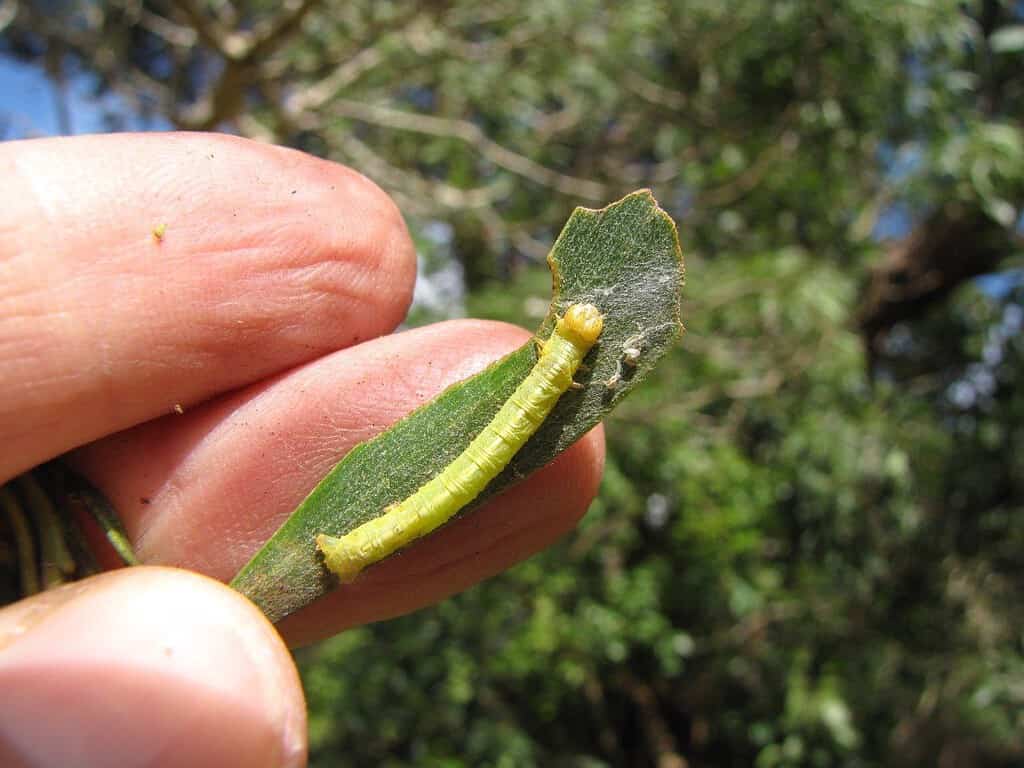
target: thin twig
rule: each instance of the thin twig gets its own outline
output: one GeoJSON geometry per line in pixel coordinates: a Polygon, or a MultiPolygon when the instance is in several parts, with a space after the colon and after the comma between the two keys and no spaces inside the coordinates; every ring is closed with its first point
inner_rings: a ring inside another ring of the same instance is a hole
{"type": "Polygon", "coordinates": [[[185,16],[192,28],[207,45],[223,55],[227,55],[225,50],[227,33],[218,20],[211,18],[206,14],[195,0],[176,0],[175,4],[185,16]]]}
{"type": "Polygon", "coordinates": [[[18,11],[18,4],[17,0],[5,0],[0,6],[0,34],[5,28],[11,24],[17,15],[18,11]]]}
{"type": "Polygon", "coordinates": [[[277,17],[260,25],[252,36],[247,49],[241,58],[250,61],[265,58],[291,37],[298,28],[306,15],[318,4],[319,0],[289,0],[277,17]]]}
{"type": "Polygon", "coordinates": [[[66,532],[51,500],[39,485],[31,473],[27,472],[19,476],[16,481],[26,502],[39,534],[42,583],[43,590],[61,585],[76,572],[76,564],[68,549],[66,542],[66,532]]]}
{"type": "Polygon", "coordinates": [[[475,189],[461,189],[436,180],[431,180],[393,165],[352,134],[343,134],[336,137],[341,148],[356,161],[359,166],[370,170],[377,179],[388,186],[401,186],[422,196],[426,202],[432,201],[437,204],[433,207],[463,210],[488,207],[509,193],[508,184],[500,180],[475,189]]]}
{"type": "Polygon", "coordinates": [[[289,111],[296,114],[306,113],[318,110],[338,94],[350,87],[357,79],[383,62],[384,57],[379,48],[374,46],[362,50],[342,63],[329,75],[298,93],[289,102],[289,111]]]}
{"type": "Polygon", "coordinates": [[[446,138],[459,139],[474,147],[482,155],[496,165],[536,183],[563,193],[589,200],[604,201],[608,195],[606,187],[601,183],[568,175],[547,167],[492,140],[476,125],[466,120],[447,118],[409,112],[347,99],[337,99],[331,103],[330,109],[336,115],[383,127],[446,138]]]}
{"type": "Polygon", "coordinates": [[[129,539],[116,513],[102,494],[86,482],[84,478],[76,477],[79,487],[68,494],[69,500],[80,502],[97,523],[103,532],[108,541],[126,565],[139,565],[138,561],[131,546],[129,539]]]}
{"type": "Polygon", "coordinates": [[[146,30],[162,39],[172,46],[184,48],[192,48],[200,38],[195,28],[179,24],[149,10],[142,8],[139,18],[139,24],[146,30]]]}
{"type": "Polygon", "coordinates": [[[623,75],[622,82],[633,92],[645,100],[657,106],[664,107],[671,110],[682,111],[688,106],[689,100],[687,96],[681,92],[668,88],[645,77],[635,70],[626,70],[623,75]]]}

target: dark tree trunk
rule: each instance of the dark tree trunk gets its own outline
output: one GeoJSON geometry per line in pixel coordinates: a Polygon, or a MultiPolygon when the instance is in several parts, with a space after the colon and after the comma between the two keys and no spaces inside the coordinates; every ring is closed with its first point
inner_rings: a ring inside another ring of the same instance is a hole
{"type": "Polygon", "coordinates": [[[993,271],[999,263],[1013,249],[1012,234],[978,208],[949,204],[934,212],[915,229],[907,239],[891,248],[886,257],[872,269],[862,299],[857,321],[865,340],[871,361],[878,358],[887,334],[896,324],[914,319],[970,278],[993,271]]]}

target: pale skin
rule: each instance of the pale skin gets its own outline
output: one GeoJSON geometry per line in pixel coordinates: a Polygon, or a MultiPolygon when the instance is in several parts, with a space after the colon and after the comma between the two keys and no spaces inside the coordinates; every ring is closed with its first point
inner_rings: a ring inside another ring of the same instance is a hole
{"type": "Polygon", "coordinates": [[[0,765],[65,764],[72,744],[80,764],[110,765],[111,750],[134,749],[147,765],[302,765],[305,753],[305,705],[286,644],[312,642],[350,626],[407,612],[469,586],[544,547],[573,526],[596,492],[604,452],[600,432],[591,433],[552,465],[472,514],[445,527],[274,628],[249,604],[224,585],[341,455],[448,386],[530,339],[527,331],[499,324],[463,320],[392,335],[407,307],[414,275],[414,253],[398,210],[380,190],[350,170],[303,155],[224,136],[164,134],[0,143],[0,481],[64,452],[115,504],[144,563],[190,569],[142,568],[116,571],[0,610],[0,765]]]}

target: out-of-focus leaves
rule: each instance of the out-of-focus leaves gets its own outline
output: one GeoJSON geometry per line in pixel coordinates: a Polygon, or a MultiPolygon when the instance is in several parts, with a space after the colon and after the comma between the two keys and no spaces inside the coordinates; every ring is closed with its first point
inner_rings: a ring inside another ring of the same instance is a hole
{"type": "Polygon", "coordinates": [[[1019,24],[1004,27],[998,30],[991,36],[990,43],[992,50],[997,53],[1015,53],[1024,51],[1024,25],[1019,24]]]}

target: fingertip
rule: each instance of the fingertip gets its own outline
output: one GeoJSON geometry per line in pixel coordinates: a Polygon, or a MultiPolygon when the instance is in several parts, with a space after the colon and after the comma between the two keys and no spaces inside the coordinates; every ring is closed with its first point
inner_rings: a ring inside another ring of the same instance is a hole
{"type": "Polygon", "coordinates": [[[323,355],[390,332],[402,321],[411,301],[416,269],[415,249],[398,208],[378,186],[352,169],[297,151],[217,134],[164,133],[93,136],[16,142],[0,145],[0,279],[0,297],[6,309],[0,339],[6,357],[0,381],[8,397],[0,401],[0,432],[10,448],[0,458],[0,480],[102,436],[199,403],[323,355]]]}
{"type": "Polygon", "coordinates": [[[303,697],[296,670],[279,636],[255,607],[221,584],[193,573],[171,569],[139,567],[98,576],[22,602],[0,612],[0,736],[0,757],[16,765],[218,766],[223,765],[294,766],[305,764],[305,717],[303,697]]]}

